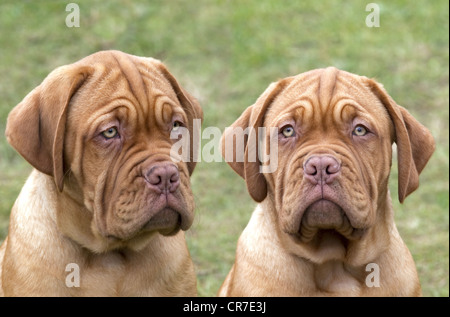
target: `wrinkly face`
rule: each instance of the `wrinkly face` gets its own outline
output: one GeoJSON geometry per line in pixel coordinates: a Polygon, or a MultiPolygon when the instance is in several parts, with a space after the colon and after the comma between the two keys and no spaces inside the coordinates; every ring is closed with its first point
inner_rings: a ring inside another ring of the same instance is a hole
{"type": "Polygon", "coordinates": [[[82,192],[82,201],[92,216],[91,229],[97,237],[106,240],[109,246],[122,246],[135,241],[141,241],[157,232],[166,235],[173,235],[180,230],[187,230],[193,222],[194,203],[189,181],[189,171],[187,163],[181,162],[175,163],[170,156],[171,145],[178,139],[171,139],[170,135],[182,127],[189,127],[187,113],[167,79],[149,65],[144,63],[128,67],[125,71],[122,67],[106,68],[96,72],[72,99],[69,109],[64,148],[65,161],[74,177],[67,177],[65,190],[70,191],[72,186],[77,188],[76,192],[82,192]]]}
{"type": "Polygon", "coordinates": [[[387,112],[378,99],[369,92],[362,94],[360,92],[369,90],[352,77],[340,75],[329,93],[320,92],[320,80],[313,75],[307,83],[303,77],[301,86],[292,83],[283,93],[274,100],[264,118],[264,127],[278,127],[278,168],[272,173],[264,174],[268,187],[268,192],[274,199],[281,231],[289,236],[290,241],[306,247],[311,254],[327,252],[331,255],[330,249],[345,247],[349,241],[359,240],[375,223],[379,206],[386,203],[387,185],[391,161],[391,149],[393,138],[393,128],[387,112]]]}

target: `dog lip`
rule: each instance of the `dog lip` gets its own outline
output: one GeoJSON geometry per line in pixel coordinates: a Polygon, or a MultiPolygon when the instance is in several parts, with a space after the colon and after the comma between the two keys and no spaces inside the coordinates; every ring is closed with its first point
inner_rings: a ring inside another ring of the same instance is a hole
{"type": "Polygon", "coordinates": [[[184,231],[188,230],[192,223],[192,217],[191,212],[187,210],[184,204],[177,195],[171,193],[161,194],[158,200],[154,201],[149,212],[151,215],[147,222],[144,225],[142,231],[156,230],[165,235],[171,235],[177,233],[180,229],[184,231]]]}
{"type": "Polygon", "coordinates": [[[322,229],[327,229],[336,227],[341,226],[343,221],[343,217],[345,217],[345,213],[340,206],[332,201],[325,199],[319,199],[308,206],[303,214],[302,221],[306,221],[309,226],[315,226],[322,229]]]}
{"type": "Polygon", "coordinates": [[[182,226],[182,217],[180,213],[172,208],[168,206],[166,206],[153,215],[143,226],[142,231],[158,231],[164,235],[170,235],[174,234],[179,231],[182,226]]]}
{"type": "Polygon", "coordinates": [[[344,209],[340,205],[333,201],[321,198],[321,199],[316,200],[307,206],[301,218],[297,233],[295,234],[302,242],[307,243],[315,240],[316,236],[326,231],[334,231],[346,239],[351,240],[355,240],[361,238],[367,230],[363,228],[357,228],[352,225],[350,219],[344,209]]]}
{"type": "Polygon", "coordinates": [[[189,229],[193,222],[193,213],[184,200],[182,195],[178,193],[156,194],[154,193],[148,196],[141,206],[137,206],[129,209],[126,213],[121,214],[116,210],[110,211],[121,223],[114,223],[107,227],[101,235],[112,241],[117,241],[126,242],[153,232],[158,232],[166,237],[177,233],[181,230],[185,231],[189,229]]]}

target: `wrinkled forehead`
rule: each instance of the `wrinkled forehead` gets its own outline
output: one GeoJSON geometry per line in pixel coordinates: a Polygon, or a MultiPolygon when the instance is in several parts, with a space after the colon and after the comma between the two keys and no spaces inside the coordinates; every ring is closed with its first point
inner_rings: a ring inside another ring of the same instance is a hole
{"type": "Polygon", "coordinates": [[[178,113],[184,118],[185,114],[169,81],[165,78],[160,69],[160,62],[151,58],[145,58],[122,54],[107,54],[88,61],[95,71],[72,99],[69,113],[88,118],[95,114],[96,117],[116,111],[126,112],[130,120],[155,120],[157,124],[163,124],[170,120],[174,114],[178,113]]]}
{"type": "Polygon", "coordinates": [[[349,120],[353,117],[359,116],[363,116],[381,121],[384,126],[391,123],[387,110],[379,99],[372,93],[370,89],[365,83],[364,77],[356,75],[330,67],[331,68],[315,70],[289,78],[290,82],[274,101],[272,106],[267,114],[268,120],[274,120],[283,116],[301,116],[305,122],[312,122],[323,119],[325,117],[332,117],[336,120],[349,120]]]}

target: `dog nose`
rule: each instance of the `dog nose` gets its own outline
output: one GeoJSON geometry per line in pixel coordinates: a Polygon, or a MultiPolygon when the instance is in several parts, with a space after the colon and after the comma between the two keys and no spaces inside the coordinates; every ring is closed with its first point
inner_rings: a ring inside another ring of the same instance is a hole
{"type": "Polygon", "coordinates": [[[314,185],[318,184],[323,185],[332,183],[336,177],[340,174],[341,165],[335,157],[328,155],[316,155],[312,156],[306,160],[303,167],[304,169],[304,177],[310,181],[314,185]]]}
{"type": "Polygon", "coordinates": [[[162,164],[160,165],[156,165],[150,168],[150,169],[144,176],[149,185],[154,188],[154,189],[163,193],[172,193],[176,191],[180,183],[180,179],[178,169],[174,164],[162,164]]]}

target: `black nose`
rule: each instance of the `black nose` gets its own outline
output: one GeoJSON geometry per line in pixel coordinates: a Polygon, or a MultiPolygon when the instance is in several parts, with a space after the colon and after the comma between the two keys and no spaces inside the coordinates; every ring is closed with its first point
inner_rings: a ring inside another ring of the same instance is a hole
{"type": "Polygon", "coordinates": [[[170,163],[162,163],[157,165],[152,166],[144,176],[149,185],[154,189],[159,192],[164,193],[171,193],[175,192],[178,188],[180,183],[180,179],[178,169],[174,164],[170,163]]]}

